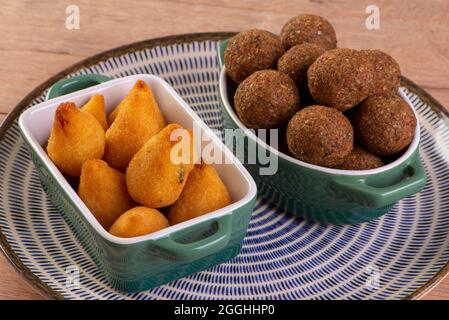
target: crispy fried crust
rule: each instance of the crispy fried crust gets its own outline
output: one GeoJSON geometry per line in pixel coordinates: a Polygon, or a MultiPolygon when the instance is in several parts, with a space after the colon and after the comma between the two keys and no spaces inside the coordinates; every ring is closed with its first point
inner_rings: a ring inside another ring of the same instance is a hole
{"type": "Polygon", "coordinates": [[[285,50],[280,40],[276,35],[264,30],[253,29],[239,33],[230,40],[228,45],[225,50],[224,55],[224,60],[228,75],[238,84],[255,71],[275,68],[278,59],[285,51],[285,50]]]}
{"type": "Polygon", "coordinates": [[[121,111],[117,113],[115,120],[106,132],[106,138],[105,159],[111,167],[124,171],[128,165],[129,162],[136,153],[151,137],[159,132],[165,125],[165,121],[160,111],[154,95],[146,83],[142,80],[138,80],[126,97],[117,108],[121,111]]]}
{"type": "Polygon", "coordinates": [[[59,105],[56,111],[53,125],[47,146],[47,152],[50,158],[62,173],[67,175],[76,177],[80,175],[82,166],[84,162],[90,159],[102,159],[105,148],[105,135],[104,130],[94,116],[77,108],[73,102],[67,102],[59,105]]]}
{"type": "Polygon", "coordinates": [[[286,124],[299,108],[299,93],[297,88],[292,79],[287,75],[275,70],[264,70],[256,72],[243,81],[237,88],[234,98],[234,105],[237,113],[241,121],[249,128],[278,128],[286,124]]]}
{"type": "Polygon", "coordinates": [[[336,48],[337,43],[335,30],[331,24],[324,18],[319,16],[307,14],[303,14],[291,18],[282,28],[280,36],[282,42],[285,48],[288,49],[296,45],[306,43],[311,43],[319,45],[327,50],[336,48]]]}
{"type": "Polygon", "coordinates": [[[138,152],[133,158],[129,164],[126,174],[127,185],[129,193],[135,201],[145,206],[153,208],[160,208],[168,206],[174,203],[179,197],[184,187],[188,176],[194,165],[195,157],[193,136],[191,131],[188,132],[189,142],[182,138],[178,141],[171,141],[170,137],[173,131],[177,129],[182,129],[182,126],[175,124],[170,124],[151,138],[148,141],[138,152]],[[185,160],[180,159],[178,163],[174,161],[173,154],[180,155],[185,155],[185,160]],[[189,149],[181,147],[187,145],[189,149]],[[189,152],[188,156],[183,152],[189,152]]]}
{"type": "Polygon", "coordinates": [[[179,223],[202,215],[224,207],[231,203],[231,199],[228,190],[220,178],[217,172],[213,166],[204,163],[196,166],[189,175],[188,179],[179,199],[170,207],[167,217],[171,225],[179,223]]]}
{"type": "Polygon", "coordinates": [[[341,111],[345,111],[350,109],[366,99],[372,90],[374,78],[374,71],[373,66],[367,59],[363,59],[360,53],[356,50],[344,48],[339,48],[327,51],[314,61],[308,71],[308,83],[309,89],[315,101],[327,106],[335,108],[341,111]]]}
{"type": "Polygon", "coordinates": [[[386,53],[380,50],[360,50],[361,54],[363,55],[373,64],[375,73],[374,78],[374,84],[370,95],[381,94],[397,94],[400,84],[401,73],[399,64],[392,57],[386,53]]]}
{"type": "Polygon", "coordinates": [[[368,98],[359,106],[355,113],[353,123],[357,139],[364,148],[380,156],[396,154],[406,148],[412,141],[414,136],[416,125],[416,119],[414,113],[406,102],[396,95],[376,95],[368,98]]]}
{"type": "Polygon", "coordinates": [[[95,117],[103,128],[106,131],[108,127],[106,116],[104,97],[103,95],[99,94],[96,94],[92,95],[88,102],[81,108],[81,110],[89,113],[95,117]]]}
{"type": "Polygon", "coordinates": [[[122,214],[115,222],[112,226],[109,231],[113,235],[119,237],[127,238],[140,236],[155,232],[165,228],[169,226],[168,221],[162,213],[155,209],[140,206],[131,209],[122,214]]]}
{"type": "Polygon", "coordinates": [[[303,90],[308,89],[307,84],[307,71],[310,66],[319,56],[325,52],[324,48],[315,44],[305,43],[303,44],[295,45],[286,52],[278,61],[277,67],[279,71],[286,74],[292,78],[297,85],[298,89],[303,90]]]}
{"type": "Polygon", "coordinates": [[[353,129],[351,124],[347,118],[339,111],[333,108],[318,105],[314,105],[298,111],[290,121],[287,128],[287,142],[289,150],[297,159],[314,164],[329,167],[334,167],[342,163],[351,152],[353,147],[353,129]]]}
{"type": "Polygon", "coordinates": [[[381,158],[374,154],[363,149],[356,145],[354,145],[352,152],[345,158],[344,162],[335,167],[339,169],[350,170],[364,170],[377,168],[383,166],[384,164],[381,158]]]}
{"type": "Polygon", "coordinates": [[[108,230],[115,221],[121,214],[135,206],[127,191],[125,174],[117,170],[112,168],[103,160],[96,159],[86,161],[82,167],[78,192],[79,196],[103,227],[108,230]]]}

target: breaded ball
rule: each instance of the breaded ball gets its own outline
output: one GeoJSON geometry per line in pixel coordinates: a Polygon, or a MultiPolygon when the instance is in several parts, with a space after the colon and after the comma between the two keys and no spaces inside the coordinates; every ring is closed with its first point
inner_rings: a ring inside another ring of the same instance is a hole
{"type": "Polygon", "coordinates": [[[322,166],[330,167],[334,167],[342,163],[351,152],[353,148],[353,129],[351,124],[347,118],[339,111],[333,108],[318,105],[314,105],[303,109],[296,113],[289,122],[286,135],[288,147],[291,153],[298,159],[310,163],[322,166]]]}
{"type": "Polygon", "coordinates": [[[92,160],[87,160],[82,167],[78,190],[78,194],[81,199],[104,228],[108,230],[121,214],[130,209],[135,205],[127,191],[125,174],[117,170],[112,168],[103,160],[96,159],[92,160]]]}
{"type": "Polygon", "coordinates": [[[137,151],[153,136],[165,127],[165,122],[156,100],[149,86],[143,80],[138,80],[127,95],[118,106],[119,112],[116,113],[116,117],[109,128],[106,132],[106,145],[104,158],[110,166],[124,172],[130,161],[137,151]]]}
{"type": "Polygon", "coordinates": [[[392,57],[386,53],[380,50],[361,50],[360,52],[364,55],[370,60],[374,67],[374,80],[373,89],[371,92],[372,95],[377,94],[397,94],[400,84],[401,73],[399,64],[392,57]]]}
{"type": "Polygon", "coordinates": [[[414,113],[409,105],[397,95],[377,95],[371,96],[362,103],[355,112],[353,122],[356,138],[365,149],[381,156],[395,154],[406,148],[413,140],[417,123],[414,113]]]}
{"type": "Polygon", "coordinates": [[[325,52],[325,49],[323,47],[313,44],[308,43],[304,43],[292,47],[280,58],[278,62],[277,69],[281,72],[286,74],[292,78],[301,92],[306,89],[308,89],[307,84],[307,72],[310,66],[319,56],[325,52]]]}
{"type": "Polygon", "coordinates": [[[106,131],[108,127],[106,116],[105,105],[104,96],[100,94],[94,94],[85,105],[81,107],[81,110],[89,113],[95,117],[103,128],[106,131]]]}
{"type": "Polygon", "coordinates": [[[193,136],[192,131],[184,129],[178,124],[169,124],[157,134],[150,138],[144,146],[138,151],[129,164],[126,174],[127,187],[130,195],[135,201],[145,206],[153,208],[160,208],[168,206],[172,204],[179,198],[187,180],[189,174],[193,168],[196,159],[195,154],[193,136]]]}
{"type": "Polygon", "coordinates": [[[167,217],[171,225],[179,223],[225,207],[231,203],[231,198],[227,189],[213,166],[203,163],[196,165],[189,175],[186,184],[180,197],[169,209],[167,217]]]}
{"type": "Polygon", "coordinates": [[[239,83],[251,74],[258,70],[271,69],[275,68],[278,58],[284,54],[285,50],[280,40],[276,35],[264,30],[253,29],[247,31],[241,32],[233,37],[229,42],[224,53],[224,58],[227,74],[231,77],[234,82],[239,83]]]}
{"type": "Polygon", "coordinates": [[[124,238],[128,238],[140,236],[155,232],[165,228],[169,226],[168,221],[162,213],[155,209],[140,206],[131,209],[122,214],[111,227],[109,231],[112,235],[124,238]]]}
{"type": "Polygon", "coordinates": [[[372,63],[356,50],[344,48],[340,48],[327,51],[315,60],[308,70],[308,83],[309,89],[315,101],[321,104],[343,111],[348,110],[366,99],[371,92],[374,80],[374,71],[372,63]]]}
{"type": "Polygon", "coordinates": [[[282,28],[280,36],[282,42],[285,48],[288,49],[298,44],[309,43],[317,44],[327,50],[336,48],[337,43],[335,30],[331,24],[323,17],[309,14],[303,14],[291,18],[282,28]]]}
{"type": "Polygon", "coordinates": [[[243,81],[237,88],[234,98],[234,106],[241,121],[249,128],[278,128],[286,124],[289,120],[299,109],[299,92],[293,80],[285,74],[274,70],[263,70],[256,72],[243,81]]]}
{"type": "Polygon", "coordinates": [[[47,145],[47,152],[49,157],[62,173],[69,176],[79,177],[81,172],[81,168],[84,162],[90,159],[102,159],[105,149],[105,134],[104,130],[96,118],[87,112],[84,112],[77,108],[73,102],[67,102],[59,105],[56,110],[53,125],[47,145]]]}
{"type": "Polygon", "coordinates": [[[345,158],[344,162],[334,168],[349,170],[364,170],[377,168],[383,166],[384,164],[381,158],[376,155],[365,150],[356,145],[354,145],[352,152],[345,158]]]}

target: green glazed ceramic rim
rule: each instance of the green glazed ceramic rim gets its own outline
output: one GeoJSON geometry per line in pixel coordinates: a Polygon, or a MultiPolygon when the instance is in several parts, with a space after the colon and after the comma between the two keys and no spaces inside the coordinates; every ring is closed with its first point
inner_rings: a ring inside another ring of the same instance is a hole
{"type": "MultiPolygon", "coordinates": [[[[96,64],[109,58],[136,51],[146,48],[153,48],[159,46],[165,46],[173,44],[186,43],[209,40],[216,41],[227,39],[235,34],[235,32],[214,32],[210,33],[197,33],[176,35],[146,40],[129,44],[105,51],[85,59],[67,68],[48,79],[34,89],[19,102],[2,123],[0,127],[0,140],[4,138],[4,135],[25,108],[36,98],[42,95],[44,91],[60,80],[73,73],[96,64]]],[[[65,298],[46,284],[26,267],[18,256],[11,247],[2,232],[0,227],[0,247],[3,254],[18,274],[22,276],[32,287],[36,291],[45,298],[61,300],[65,298]]],[[[439,102],[423,89],[410,80],[402,76],[401,84],[418,95],[422,101],[428,105],[435,113],[449,117],[449,112],[439,102]]],[[[409,295],[404,299],[416,299],[420,298],[442,280],[449,273],[449,262],[447,262],[429,281],[409,295]]]]}

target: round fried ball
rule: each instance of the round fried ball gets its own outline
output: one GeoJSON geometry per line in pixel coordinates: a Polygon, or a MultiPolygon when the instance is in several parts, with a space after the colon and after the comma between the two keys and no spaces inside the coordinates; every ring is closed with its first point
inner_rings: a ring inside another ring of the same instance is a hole
{"type": "Polygon", "coordinates": [[[330,167],[334,167],[342,163],[351,152],[353,148],[353,129],[351,124],[347,118],[339,111],[333,108],[318,105],[314,105],[303,109],[296,113],[288,123],[287,132],[287,142],[290,152],[298,159],[310,163],[322,166],[330,167]]]}
{"type": "Polygon", "coordinates": [[[354,115],[353,123],[356,136],[361,145],[369,151],[381,156],[388,155],[392,155],[406,148],[412,142],[417,124],[415,115],[409,105],[397,95],[376,95],[370,97],[364,101],[356,111],[354,115]]]}
{"type": "Polygon", "coordinates": [[[377,168],[383,166],[384,164],[381,158],[374,154],[363,149],[356,145],[354,145],[352,152],[345,158],[344,162],[335,167],[339,169],[350,170],[364,170],[377,168]]]}
{"type": "Polygon", "coordinates": [[[169,222],[162,213],[155,209],[139,206],[141,207],[135,207],[125,212],[114,222],[109,231],[114,236],[126,238],[135,237],[151,233],[165,228],[169,226],[169,222]]]}
{"type": "Polygon", "coordinates": [[[360,52],[364,55],[370,60],[374,67],[374,80],[373,89],[371,94],[397,94],[400,84],[401,73],[399,64],[392,57],[386,53],[380,50],[361,50],[360,52]]]}
{"type": "Polygon", "coordinates": [[[249,128],[278,128],[286,124],[299,108],[299,92],[293,80],[285,74],[274,70],[263,70],[256,72],[243,81],[237,88],[234,98],[234,105],[237,113],[241,121],[249,128]]]}
{"type": "Polygon", "coordinates": [[[285,50],[279,38],[275,35],[265,30],[254,29],[239,33],[230,40],[224,52],[224,60],[227,73],[234,82],[239,83],[255,71],[275,68],[278,59],[284,54],[285,50]]]}
{"type": "Polygon", "coordinates": [[[319,16],[307,14],[303,14],[291,18],[282,28],[280,36],[282,42],[285,48],[288,49],[298,44],[311,43],[319,45],[327,50],[336,48],[337,43],[335,30],[331,24],[324,18],[319,16]]]}
{"type": "Polygon", "coordinates": [[[309,89],[315,101],[324,105],[335,108],[341,111],[345,111],[350,109],[366,99],[371,92],[374,80],[374,70],[373,66],[359,51],[345,48],[340,48],[327,51],[315,60],[308,70],[308,83],[309,89]]]}
{"type": "Polygon", "coordinates": [[[322,54],[326,51],[323,47],[313,44],[307,43],[296,45],[291,48],[279,59],[278,64],[278,70],[283,73],[284,73],[291,77],[295,82],[299,90],[303,90],[307,89],[307,71],[312,63],[322,54]]]}

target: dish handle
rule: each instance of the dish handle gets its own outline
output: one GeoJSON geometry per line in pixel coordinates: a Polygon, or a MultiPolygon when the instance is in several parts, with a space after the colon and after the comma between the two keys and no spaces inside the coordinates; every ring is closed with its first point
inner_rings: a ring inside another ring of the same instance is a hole
{"type": "Polygon", "coordinates": [[[111,80],[111,78],[103,75],[95,74],[88,74],[84,75],[81,75],[59,80],[54,84],[50,88],[45,99],[48,100],[80,90],[102,83],[111,80]]]}
{"type": "Polygon", "coordinates": [[[411,158],[405,167],[401,172],[400,177],[397,181],[387,186],[375,186],[375,182],[369,180],[369,176],[363,179],[359,179],[356,183],[352,180],[337,180],[337,185],[345,190],[357,199],[357,201],[366,206],[379,208],[390,205],[404,198],[421,191],[425,185],[426,179],[426,174],[419,156],[418,150],[411,158]]]}
{"type": "Polygon", "coordinates": [[[207,237],[197,241],[189,243],[181,243],[173,239],[171,235],[157,240],[156,246],[160,248],[161,250],[178,259],[183,260],[195,260],[215,253],[225,248],[230,240],[232,232],[232,214],[228,214],[218,218],[216,221],[218,225],[217,231],[213,234],[207,237]]]}
{"type": "Polygon", "coordinates": [[[221,70],[224,64],[224,52],[227,46],[230,39],[230,38],[223,40],[218,42],[217,46],[218,58],[219,66],[221,70]]]}

